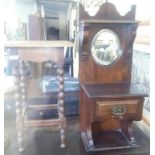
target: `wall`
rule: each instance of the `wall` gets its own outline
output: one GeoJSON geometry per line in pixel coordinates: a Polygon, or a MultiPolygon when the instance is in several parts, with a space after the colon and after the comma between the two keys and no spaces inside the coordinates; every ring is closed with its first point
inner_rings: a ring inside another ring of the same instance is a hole
{"type": "Polygon", "coordinates": [[[29,1],[25,1],[21,2],[23,1],[18,2],[20,1],[10,0],[5,0],[4,6],[5,10],[4,8],[5,11],[4,14],[5,20],[11,20],[11,18],[13,18],[12,20],[17,20],[19,18],[21,22],[27,23],[28,19],[27,16],[32,13],[34,13],[36,9],[36,3],[33,1],[32,0],[28,2],[29,1]]]}
{"type": "Polygon", "coordinates": [[[28,15],[35,13],[36,9],[36,4],[34,3],[24,3],[20,2],[22,3],[16,3],[16,12],[18,17],[20,18],[21,22],[27,23],[28,21],[28,15]]]}

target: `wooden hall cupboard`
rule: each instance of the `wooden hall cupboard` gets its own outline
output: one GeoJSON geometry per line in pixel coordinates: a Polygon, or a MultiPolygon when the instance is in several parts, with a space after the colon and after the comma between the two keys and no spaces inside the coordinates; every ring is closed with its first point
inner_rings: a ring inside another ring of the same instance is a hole
{"type": "Polygon", "coordinates": [[[132,55],[133,51],[133,43],[136,36],[136,31],[139,23],[135,19],[135,11],[136,7],[134,4],[131,8],[124,16],[121,16],[112,3],[106,2],[100,8],[98,12],[95,16],[89,16],[87,12],[85,12],[83,6],[80,4],[79,13],[79,18],[80,22],[79,31],[79,78],[81,86],[80,89],[80,126],[82,138],[85,146],[86,151],[108,150],[135,147],[136,143],[132,129],[132,122],[141,120],[142,116],[143,104],[144,98],[146,95],[139,86],[131,84],[132,55]]]}

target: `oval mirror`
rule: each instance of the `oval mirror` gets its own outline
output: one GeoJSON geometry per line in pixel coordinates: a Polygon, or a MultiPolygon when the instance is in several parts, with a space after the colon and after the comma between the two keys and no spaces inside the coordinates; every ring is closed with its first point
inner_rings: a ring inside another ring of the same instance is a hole
{"type": "Polygon", "coordinates": [[[117,34],[111,30],[107,29],[103,29],[97,33],[94,37],[92,41],[91,48],[91,52],[94,59],[96,63],[100,64],[101,65],[109,65],[113,63],[121,56],[122,52],[122,50],[120,48],[120,42],[119,38],[117,34]]]}

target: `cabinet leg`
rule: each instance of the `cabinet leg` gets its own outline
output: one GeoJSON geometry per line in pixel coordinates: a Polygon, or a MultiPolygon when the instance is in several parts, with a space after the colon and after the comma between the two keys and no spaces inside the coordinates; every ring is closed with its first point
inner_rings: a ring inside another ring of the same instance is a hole
{"type": "Polygon", "coordinates": [[[94,142],[92,136],[92,131],[89,129],[87,129],[87,134],[88,146],[90,147],[94,147],[94,142]]]}
{"type": "Polygon", "coordinates": [[[132,121],[128,121],[122,120],[121,122],[121,126],[122,130],[125,134],[133,146],[134,144],[135,146],[135,139],[133,133],[132,125],[132,121]]]}

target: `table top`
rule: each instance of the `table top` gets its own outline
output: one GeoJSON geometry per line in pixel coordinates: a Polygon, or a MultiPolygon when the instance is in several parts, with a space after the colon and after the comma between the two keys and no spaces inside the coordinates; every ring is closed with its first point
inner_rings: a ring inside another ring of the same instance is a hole
{"type": "Polygon", "coordinates": [[[59,47],[73,47],[74,45],[74,43],[72,42],[67,41],[63,40],[64,41],[60,40],[57,40],[59,41],[9,41],[4,43],[4,47],[7,48],[43,48],[56,47],[54,48],[59,47]]]}
{"type": "Polygon", "coordinates": [[[139,85],[135,85],[126,83],[114,83],[112,84],[83,84],[82,87],[85,92],[89,98],[102,98],[100,97],[108,98],[121,97],[119,98],[126,97],[145,97],[149,96],[141,89],[139,85]]]}

